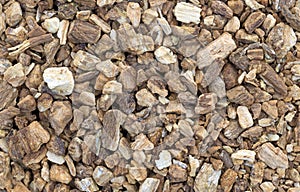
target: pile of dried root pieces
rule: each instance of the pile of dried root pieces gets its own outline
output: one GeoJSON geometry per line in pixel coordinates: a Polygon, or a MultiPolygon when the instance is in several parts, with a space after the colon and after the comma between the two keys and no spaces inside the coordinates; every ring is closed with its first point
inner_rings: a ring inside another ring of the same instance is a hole
{"type": "Polygon", "coordinates": [[[246,192],[300,192],[300,184],[300,0],[117,0],[0,0],[0,192],[94,192],[98,191],[159,192],[246,192]]]}

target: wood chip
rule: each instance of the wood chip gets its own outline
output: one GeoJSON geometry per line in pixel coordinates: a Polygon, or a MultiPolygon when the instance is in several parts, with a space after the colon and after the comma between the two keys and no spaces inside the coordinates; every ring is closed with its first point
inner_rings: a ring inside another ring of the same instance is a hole
{"type": "Polygon", "coordinates": [[[228,33],[223,33],[220,37],[212,42],[207,46],[203,49],[200,49],[197,54],[198,68],[201,69],[205,67],[210,65],[215,59],[220,58],[224,59],[225,58],[236,48],[236,45],[232,38],[232,36],[228,33]],[[226,50],[225,48],[226,46],[226,50]]]}
{"type": "Polygon", "coordinates": [[[59,29],[58,30],[57,35],[60,40],[60,44],[63,45],[65,45],[67,40],[67,35],[69,27],[69,21],[67,20],[62,20],[59,25],[59,29]]]}
{"type": "Polygon", "coordinates": [[[111,30],[110,24],[109,26],[104,20],[103,20],[96,15],[94,14],[92,14],[89,18],[90,20],[100,27],[103,32],[105,33],[109,33],[111,30]]]}
{"type": "Polygon", "coordinates": [[[53,93],[60,95],[70,95],[73,91],[74,85],[74,81],[72,72],[66,67],[57,67],[53,68],[48,68],[44,71],[43,76],[44,81],[46,82],[48,87],[53,91],[53,93]]]}
{"type": "Polygon", "coordinates": [[[22,64],[18,63],[18,64],[12,66],[8,68],[7,69],[4,73],[4,80],[11,84],[13,87],[17,87],[22,85],[25,82],[26,78],[24,71],[25,72],[24,68],[22,64]]]}
{"type": "Polygon", "coordinates": [[[221,171],[215,171],[212,166],[211,164],[205,163],[204,163],[201,168],[196,177],[195,182],[194,189],[196,192],[205,191],[213,191],[211,192],[217,191],[217,186],[221,175],[221,171]]]}
{"type": "Polygon", "coordinates": [[[5,16],[6,20],[6,23],[12,27],[18,24],[22,19],[22,10],[19,2],[12,2],[7,9],[6,9],[4,13],[5,13],[6,17],[5,16]]]}
{"type": "Polygon", "coordinates": [[[248,33],[251,33],[258,27],[263,23],[266,17],[264,13],[257,11],[259,12],[254,12],[250,14],[244,23],[245,28],[248,33]]]}
{"type": "Polygon", "coordinates": [[[163,150],[161,153],[160,151],[159,158],[158,160],[155,160],[156,166],[159,170],[169,167],[172,163],[171,162],[172,158],[171,160],[171,155],[167,150],[163,150]]]}
{"type": "Polygon", "coordinates": [[[112,151],[116,151],[119,143],[120,138],[120,134],[119,129],[120,131],[120,126],[125,120],[126,115],[120,111],[118,110],[108,110],[110,111],[106,112],[103,118],[103,125],[104,127],[103,132],[101,136],[102,146],[112,151]]]}
{"type": "Polygon", "coordinates": [[[42,23],[43,28],[47,30],[48,32],[52,33],[56,33],[59,29],[60,24],[60,20],[56,17],[51,18],[47,19],[42,23]]]}
{"type": "Polygon", "coordinates": [[[123,24],[119,29],[117,32],[121,50],[126,51],[132,52],[137,54],[141,54],[147,51],[153,51],[154,49],[154,43],[151,37],[149,36],[138,34],[136,34],[136,33],[131,25],[127,24],[123,24]]]}
{"type": "Polygon", "coordinates": [[[198,24],[200,21],[200,14],[202,10],[201,8],[197,7],[194,5],[189,3],[181,2],[179,3],[177,3],[174,9],[174,14],[177,20],[184,23],[189,23],[194,22],[192,23],[198,24]]]}
{"type": "Polygon", "coordinates": [[[284,152],[270,143],[265,143],[259,148],[258,153],[258,158],[264,162],[267,165],[273,169],[278,168],[288,169],[288,160],[287,155],[283,153],[284,152]]]}
{"type": "Polygon", "coordinates": [[[237,113],[240,126],[244,129],[248,128],[252,126],[254,124],[253,119],[251,114],[246,106],[238,106],[237,109],[237,113]]]}
{"type": "Polygon", "coordinates": [[[154,54],[157,60],[163,64],[171,64],[176,62],[177,60],[176,56],[174,54],[169,48],[162,46],[160,47],[154,51],[154,54]]]}
{"type": "Polygon", "coordinates": [[[142,106],[147,106],[147,107],[157,104],[158,101],[157,100],[147,89],[144,89],[140,90],[140,91],[136,93],[137,103],[142,106]]]}
{"type": "Polygon", "coordinates": [[[287,53],[296,43],[296,36],[293,30],[290,26],[283,23],[279,23],[271,30],[266,40],[267,43],[270,44],[276,53],[276,56],[279,58],[283,58],[287,53]],[[282,43],[280,46],[275,43],[279,41],[283,42],[282,43]],[[283,31],[282,33],[278,33],[279,31],[283,31]]]}
{"type": "Polygon", "coordinates": [[[98,166],[94,169],[93,174],[93,178],[95,181],[99,186],[103,186],[110,181],[113,177],[113,173],[106,168],[102,166],[98,166]]]}
{"type": "Polygon", "coordinates": [[[228,98],[231,102],[243,105],[251,105],[254,101],[254,97],[245,89],[246,88],[242,86],[238,86],[233,88],[228,91],[227,92],[227,96],[228,98]]]}
{"type": "Polygon", "coordinates": [[[126,9],[127,15],[128,17],[131,22],[133,27],[138,27],[140,23],[141,17],[141,9],[138,3],[133,2],[129,2],[127,6],[127,11],[126,9]]]}
{"type": "Polygon", "coordinates": [[[221,15],[227,18],[229,18],[233,17],[233,12],[230,7],[229,7],[224,3],[222,1],[214,0],[213,2],[212,0],[211,7],[214,13],[221,15]]]}
{"type": "Polygon", "coordinates": [[[254,151],[248,150],[239,150],[237,151],[231,155],[231,158],[234,160],[240,160],[247,161],[251,163],[253,163],[255,161],[255,157],[256,153],[254,151]]]}
{"type": "Polygon", "coordinates": [[[223,175],[222,175],[221,179],[221,183],[222,189],[225,191],[223,192],[227,192],[231,191],[233,184],[234,184],[237,177],[237,173],[233,170],[231,169],[227,169],[223,175]]]}
{"type": "Polygon", "coordinates": [[[157,189],[160,183],[160,180],[155,178],[147,178],[142,184],[139,189],[139,192],[155,192],[157,189]]]}
{"type": "Polygon", "coordinates": [[[68,34],[68,38],[71,42],[76,43],[96,43],[99,39],[101,34],[100,27],[96,25],[94,25],[88,22],[79,20],[74,20],[70,25],[68,34]]]}
{"type": "Polygon", "coordinates": [[[255,0],[245,0],[245,4],[249,7],[254,10],[256,10],[261,9],[266,7],[260,4],[255,0]]]}
{"type": "Polygon", "coordinates": [[[206,114],[213,111],[218,100],[217,97],[218,96],[214,93],[206,93],[199,96],[197,104],[195,108],[195,113],[198,114],[206,114]]]}
{"type": "Polygon", "coordinates": [[[39,150],[42,145],[42,144],[46,143],[50,140],[50,136],[49,132],[44,129],[37,121],[34,121],[25,128],[22,129],[17,132],[8,139],[9,152],[11,157],[12,158],[21,160],[26,154],[30,155],[31,153],[36,152],[39,150]],[[26,140],[26,141],[22,139],[23,138],[27,139],[26,140]]]}
{"type": "Polygon", "coordinates": [[[49,120],[52,127],[55,131],[56,134],[59,135],[63,132],[65,128],[68,123],[72,118],[72,111],[71,104],[67,101],[55,101],[50,109],[50,111],[49,120]],[[61,114],[63,113],[64,115],[62,116],[61,114]]]}

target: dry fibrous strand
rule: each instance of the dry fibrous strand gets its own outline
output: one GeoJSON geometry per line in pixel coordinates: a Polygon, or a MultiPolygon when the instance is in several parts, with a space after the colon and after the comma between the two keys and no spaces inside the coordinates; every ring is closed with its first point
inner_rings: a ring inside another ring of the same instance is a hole
{"type": "Polygon", "coordinates": [[[30,38],[22,43],[14,47],[12,47],[8,48],[8,51],[12,51],[9,54],[9,56],[13,57],[18,55],[22,52],[23,52],[28,49],[32,47],[34,47],[41,44],[52,41],[53,37],[51,34],[46,34],[39,36],[30,38]]]}

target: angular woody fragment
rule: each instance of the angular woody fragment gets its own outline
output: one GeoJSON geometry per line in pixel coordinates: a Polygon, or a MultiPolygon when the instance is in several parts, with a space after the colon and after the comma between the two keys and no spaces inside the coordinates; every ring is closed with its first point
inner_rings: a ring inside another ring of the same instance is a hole
{"type": "Polygon", "coordinates": [[[51,166],[50,171],[50,179],[53,181],[61,182],[62,183],[67,184],[71,182],[72,178],[70,174],[69,173],[68,168],[64,165],[57,165],[55,164],[51,166]]]}
{"type": "Polygon", "coordinates": [[[100,7],[102,7],[114,4],[116,1],[117,0],[97,0],[97,5],[100,7]]]}
{"type": "Polygon", "coordinates": [[[69,26],[69,21],[67,20],[62,20],[59,25],[59,30],[58,28],[57,36],[60,40],[60,45],[65,45],[67,41],[67,37],[69,26]]]}
{"type": "Polygon", "coordinates": [[[60,95],[69,95],[73,92],[74,86],[74,81],[72,73],[67,67],[55,67],[51,68],[48,68],[44,70],[43,77],[44,81],[46,82],[48,87],[52,90],[53,93],[60,95]]]}
{"type": "Polygon", "coordinates": [[[245,28],[248,33],[251,33],[258,27],[263,23],[266,17],[265,14],[259,11],[255,12],[254,12],[250,14],[244,23],[245,28]]]}
{"type": "Polygon", "coordinates": [[[164,150],[162,151],[161,151],[159,155],[159,159],[157,160],[155,160],[156,167],[160,170],[161,170],[168,167],[172,164],[171,160],[172,160],[170,152],[168,150],[164,150]]]}
{"type": "Polygon", "coordinates": [[[254,98],[248,91],[244,86],[237,86],[227,91],[227,93],[226,93],[229,100],[229,101],[237,104],[249,106],[249,105],[253,104],[254,100],[254,98]]]}
{"type": "Polygon", "coordinates": [[[293,30],[290,26],[285,24],[282,22],[278,24],[270,31],[270,32],[266,40],[266,43],[270,45],[274,50],[276,53],[276,57],[280,59],[286,56],[286,55],[291,48],[296,45],[297,38],[293,30]],[[277,42],[281,42],[280,44],[277,42]]]}
{"type": "Polygon", "coordinates": [[[144,134],[139,134],[136,138],[134,142],[132,143],[131,144],[131,148],[134,150],[152,150],[154,148],[154,144],[150,141],[149,140],[144,134]]]}
{"type": "Polygon", "coordinates": [[[223,59],[227,57],[235,48],[236,50],[236,45],[230,34],[226,32],[224,32],[221,36],[212,42],[208,44],[209,45],[204,48],[199,50],[197,54],[197,65],[199,69],[201,69],[210,65],[215,60],[218,58],[222,58],[223,59]]]}
{"type": "Polygon", "coordinates": [[[173,11],[175,16],[178,21],[185,23],[192,23],[199,24],[200,22],[200,14],[202,10],[202,9],[190,3],[180,2],[178,3],[177,3],[173,11]]]}
{"type": "Polygon", "coordinates": [[[252,169],[250,179],[252,185],[256,185],[262,182],[263,180],[264,172],[265,164],[262,162],[258,162],[256,163],[255,163],[252,169]]]}
{"type": "Polygon", "coordinates": [[[258,153],[258,158],[262,161],[267,165],[273,169],[280,168],[287,169],[289,166],[288,158],[286,154],[279,148],[270,143],[264,143],[259,149],[257,155],[258,153]]]}
{"type": "Polygon", "coordinates": [[[18,131],[13,135],[8,138],[9,153],[11,158],[13,159],[20,160],[27,154],[29,155],[34,152],[37,152],[43,144],[48,142],[50,139],[50,134],[43,128],[39,122],[35,121],[28,126],[18,131]]]}
{"type": "Polygon", "coordinates": [[[5,108],[11,106],[9,105],[14,105],[16,104],[16,100],[18,95],[18,90],[10,85],[10,84],[3,80],[0,80],[0,95],[3,97],[0,97],[0,110],[4,109],[5,108]]]}
{"type": "Polygon", "coordinates": [[[25,72],[24,68],[22,64],[18,63],[8,68],[7,69],[4,73],[4,80],[11,84],[14,87],[18,87],[22,85],[25,81],[26,77],[24,72],[25,72]]]}
{"type": "Polygon", "coordinates": [[[195,108],[195,113],[198,114],[206,114],[213,111],[218,100],[217,95],[214,93],[205,93],[199,96],[197,104],[195,108]]]}
{"type": "Polygon", "coordinates": [[[158,103],[157,99],[146,89],[142,89],[136,93],[136,96],[137,102],[139,105],[147,107],[152,106],[158,103]]]}
{"type": "Polygon", "coordinates": [[[235,152],[231,155],[231,158],[234,160],[242,160],[247,161],[251,163],[253,163],[255,160],[255,155],[256,155],[255,151],[240,149],[242,150],[239,150],[235,152]]]}
{"type": "Polygon", "coordinates": [[[166,97],[168,94],[168,90],[166,88],[166,84],[162,78],[158,76],[152,76],[147,82],[147,86],[150,90],[152,93],[156,93],[163,97],[166,97]]]}
{"type": "Polygon", "coordinates": [[[95,24],[99,26],[104,33],[110,33],[111,29],[110,25],[103,20],[101,18],[94,14],[93,14],[89,17],[90,21],[91,21],[95,23],[95,24]]]}
{"type": "MultiPolygon", "coordinates": [[[[12,2],[8,8],[6,9],[4,13],[5,13],[6,17],[6,23],[10,26],[12,27],[18,24],[22,19],[22,10],[19,2],[12,2]]],[[[2,6],[1,7],[2,9],[2,6]]]]}
{"type": "Polygon", "coordinates": [[[298,31],[300,31],[300,16],[297,14],[293,14],[289,9],[287,6],[283,6],[281,12],[284,17],[288,23],[289,23],[292,28],[298,31]]]}
{"type": "Polygon", "coordinates": [[[212,0],[211,7],[214,13],[221,15],[227,18],[229,18],[233,17],[233,12],[230,7],[229,7],[223,2],[218,0],[214,0],[213,2],[212,0]]]}
{"type": "Polygon", "coordinates": [[[224,28],[224,32],[225,31],[229,32],[234,33],[240,29],[240,19],[239,21],[238,17],[235,16],[233,17],[229,20],[224,28]]]}
{"type": "Polygon", "coordinates": [[[255,34],[251,34],[247,33],[244,29],[239,29],[241,30],[238,30],[235,36],[238,41],[244,43],[248,44],[253,43],[258,43],[259,41],[259,36],[255,34]]]}
{"type": "Polygon", "coordinates": [[[148,9],[144,11],[142,17],[143,24],[144,23],[147,25],[149,25],[154,19],[158,17],[158,15],[157,11],[150,9],[148,9]]]}
{"type": "Polygon", "coordinates": [[[53,18],[46,19],[42,24],[43,28],[47,30],[48,32],[52,33],[56,33],[58,30],[60,25],[60,21],[57,17],[53,17],[53,18]]]}
{"type": "Polygon", "coordinates": [[[287,94],[287,87],[284,81],[283,80],[275,71],[270,65],[266,63],[262,63],[262,71],[259,75],[265,82],[266,83],[274,88],[276,92],[282,96],[286,96],[287,94]]]}
{"type": "Polygon", "coordinates": [[[221,170],[216,171],[216,170],[213,169],[212,164],[204,163],[202,166],[195,179],[194,188],[195,192],[201,192],[205,191],[216,192],[220,176],[221,176],[221,170]]]}
{"type": "Polygon", "coordinates": [[[218,76],[222,70],[222,69],[225,64],[225,63],[222,59],[218,58],[217,59],[213,61],[211,65],[208,66],[205,70],[203,78],[201,82],[201,86],[205,87],[204,88],[210,85],[218,76]]]}
{"type": "Polygon", "coordinates": [[[55,101],[50,109],[49,120],[50,123],[55,132],[56,135],[60,135],[64,130],[66,126],[72,118],[72,109],[71,105],[69,101],[55,101]],[[62,115],[63,114],[65,115],[62,115]]]}
{"type": "Polygon", "coordinates": [[[127,10],[126,8],[127,16],[131,22],[133,27],[135,27],[135,28],[139,26],[141,18],[141,8],[138,3],[133,2],[129,2],[127,5],[127,10]]]}
{"type": "Polygon", "coordinates": [[[0,169],[1,167],[0,172],[0,189],[4,189],[4,188],[8,187],[9,181],[10,180],[8,176],[9,176],[11,170],[10,163],[10,158],[8,154],[1,151],[0,152],[0,169]]]}
{"type": "Polygon", "coordinates": [[[119,41],[119,45],[121,50],[127,52],[131,52],[135,54],[141,54],[148,51],[153,51],[154,49],[154,44],[153,40],[150,36],[139,34],[136,33],[134,29],[130,24],[126,23],[123,23],[117,31],[117,40],[119,41]]]}
{"type": "Polygon", "coordinates": [[[103,147],[112,151],[116,151],[118,147],[120,138],[120,125],[122,125],[124,123],[126,116],[124,113],[118,110],[113,109],[106,112],[103,118],[103,129],[101,137],[102,145],[103,147]]]}
{"type": "Polygon", "coordinates": [[[230,89],[236,86],[237,84],[238,86],[237,78],[238,80],[238,76],[237,69],[231,64],[227,63],[223,68],[222,73],[223,79],[225,83],[226,89],[230,89]]]}
{"type": "Polygon", "coordinates": [[[88,22],[79,20],[74,20],[70,25],[69,31],[68,34],[68,38],[71,42],[76,43],[96,43],[99,39],[101,34],[101,30],[99,26],[98,25],[94,25],[88,22]]]}
{"type": "Polygon", "coordinates": [[[113,173],[106,168],[102,166],[98,166],[94,169],[93,174],[93,178],[98,185],[101,186],[105,186],[113,177],[113,173]]]}
{"type": "Polygon", "coordinates": [[[174,54],[169,48],[162,46],[160,47],[154,51],[155,58],[160,62],[163,64],[171,64],[176,62],[177,60],[176,54],[175,56],[174,54]]]}
{"type": "Polygon", "coordinates": [[[169,23],[168,22],[164,17],[160,17],[162,18],[158,18],[156,19],[159,25],[163,31],[166,35],[170,35],[172,32],[172,30],[169,23]]]}
{"type": "Polygon", "coordinates": [[[234,183],[235,183],[237,177],[237,173],[233,170],[231,169],[227,169],[224,173],[221,178],[221,186],[224,191],[225,192],[230,192],[234,183]]]}
{"type": "Polygon", "coordinates": [[[250,63],[250,62],[249,58],[246,56],[245,49],[241,47],[237,49],[233,52],[231,54],[229,57],[229,60],[239,69],[244,70],[242,71],[248,70],[250,63]]]}
{"type": "Polygon", "coordinates": [[[96,65],[102,61],[97,57],[89,53],[82,50],[80,50],[74,55],[74,59],[72,63],[75,66],[73,67],[77,67],[82,70],[87,71],[91,71],[96,69],[96,65]]]}
{"type": "Polygon", "coordinates": [[[274,9],[276,11],[280,11],[284,8],[283,7],[291,8],[295,3],[295,0],[277,0],[273,2],[272,3],[272,9],[274,9]]]}
{"type": "Polygon", "coordinates": [[[237,113],[240,126],[244,129],[251,127],[254,124],[253,119],[251,114],[246,106],[238,106],[237,109],[237,113]]]}
{"type": "Polygon", "coordinates": [[[166,0],[149,0],[149,3],[151,7],[155,7],[163,4],[168,1],[166,0]]]}
{"type": "Polygon", "coordinates": [[[2,35],[6,28],[5,18],[5,14],[4,13],[0,13],[0,37],[2,35]]]}
{"type": "Polygon", "coordinates": [[[245,4],[249,7],[254,10],[256,10],[260,9],[265,8],[265,6],[260,4],[255,0],[245,0],[245,4]]]}
{"type": "Polygon", "coordinates": [[[159,179],[153,178],[148,178],[140,185],[139,192],[155,192],[157,189],[159,185],[160,181],[159,179]]]}

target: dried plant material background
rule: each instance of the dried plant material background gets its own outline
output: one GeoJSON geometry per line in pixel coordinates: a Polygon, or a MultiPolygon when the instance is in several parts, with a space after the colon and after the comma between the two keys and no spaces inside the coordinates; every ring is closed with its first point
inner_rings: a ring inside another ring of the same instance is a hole
{"type": "Polygon", "coordinates": [[[213,192],[242,192],[246,191],[265,192],[300,192],[300,111],[300,0],[198,0],[179,1],[163,0],[0,0],[0,191],[16,192],[105,191],[173,192],[178,191],[213,192]]]}

